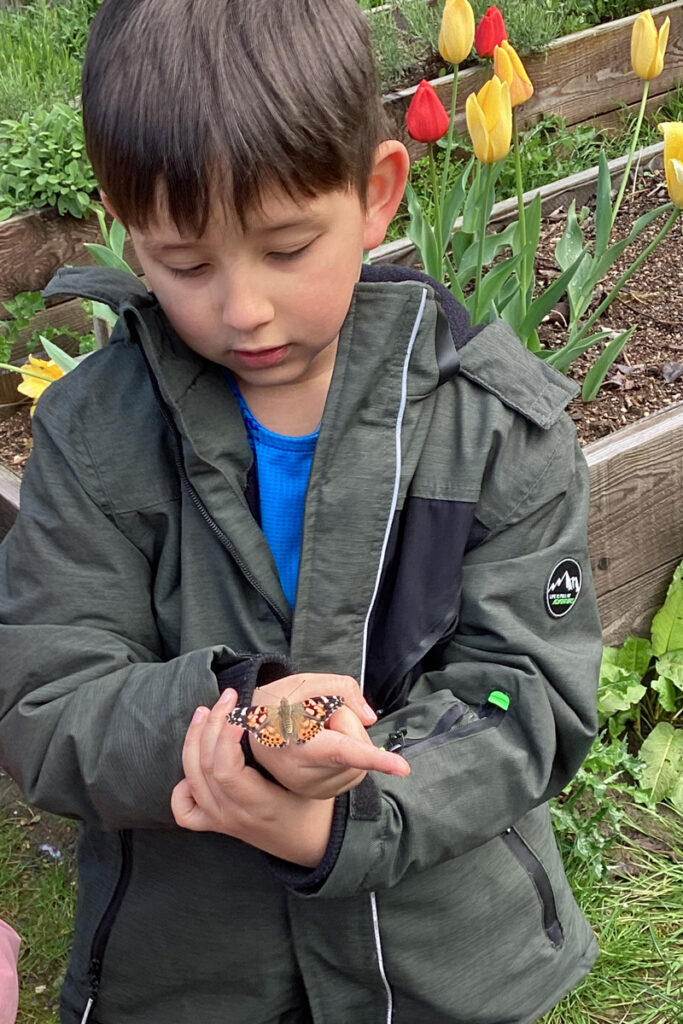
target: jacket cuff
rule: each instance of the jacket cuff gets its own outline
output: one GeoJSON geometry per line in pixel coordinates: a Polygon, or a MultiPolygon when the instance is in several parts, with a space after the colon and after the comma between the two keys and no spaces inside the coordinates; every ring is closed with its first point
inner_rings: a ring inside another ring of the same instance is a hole
{"type": "Polygon", "coordinates": [[[318,865],[312,869],[300,866],[270,855],[265,855],[272,870],[279,880],[290,889],[302,896],[314,895],[326,880],[334,868],[341,849],[345,834],[349,803],[349,794],[345,793],[336,797],[329,842],[322,859],[318,865]]]}
{"type": "Polygon", "coordinates": [[[240,703],[250,702],[255,688],[271,683],[295,672],[295,668],[290,659],[283,655],[273,653],[245,656],[244,660],[221,669],[219,658],[213,663],[212,669],[216,677],[220,693],[229,688],[235,688],[240,703]]]}

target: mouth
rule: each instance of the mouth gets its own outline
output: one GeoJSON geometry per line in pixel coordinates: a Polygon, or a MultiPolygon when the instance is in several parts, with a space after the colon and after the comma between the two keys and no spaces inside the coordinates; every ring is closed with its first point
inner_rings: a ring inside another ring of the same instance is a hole
{"type": "Polygon", "coordinates": [[[235,360],[244,367],[255,368],[267,367],[278,364],[286,357],[289,351],[289,344],[276,347],[257,350],[233,350],[232,355],[235,360]]]}

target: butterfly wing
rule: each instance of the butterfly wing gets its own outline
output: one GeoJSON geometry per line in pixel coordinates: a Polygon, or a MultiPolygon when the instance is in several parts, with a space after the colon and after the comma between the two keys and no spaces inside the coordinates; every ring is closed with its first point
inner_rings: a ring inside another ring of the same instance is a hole
{"type": "Polygon", "coordinates": [[[269,747],[282,747],[287,745],[289,741],[283,734],[279,721],[278,709],[273,707],[262,706],[237,707],[226,717],[230,723],[246,729],[260,744],[269,747]]]}
{"type": "Polygon", "coordinates": [[[337,696],[317,696],[307,698],[299,704],[292,705],[292,713],[296,743],[302,743],[311,739],[319,733],[331,716],[344,702],[343,697],[337,696]]]}

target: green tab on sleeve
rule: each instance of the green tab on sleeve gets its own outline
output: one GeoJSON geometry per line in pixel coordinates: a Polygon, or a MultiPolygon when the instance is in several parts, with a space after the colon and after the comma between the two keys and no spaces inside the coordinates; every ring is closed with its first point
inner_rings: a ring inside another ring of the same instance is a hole
{"type": "Polygon", "coordinates": [[[501,691],[495,690],[488,695],[487,702],[493,704],[505,711],[507,711],[510,704],[510,700],[509,696],[501,691]]]}

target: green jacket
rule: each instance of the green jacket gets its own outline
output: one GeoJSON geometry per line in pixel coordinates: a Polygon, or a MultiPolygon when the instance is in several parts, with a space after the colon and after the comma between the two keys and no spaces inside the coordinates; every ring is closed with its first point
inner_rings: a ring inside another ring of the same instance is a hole
{"type": "Polygon", "coordinates": [[[457,305],[425,279],[386,282],[366,270],[344,324],[307,493],[296,611],[292,617],[258,521],[249,447],[238,406],[218,368],[201,359],[175,336],[152,295],[123,273],[93,269],[62,271],[49,290],[106,300],[121,314],[114,340],[43,394],[34,418],[35,447],[23,478],[21,514],[0,549],[0,759],[35,804],[82,821],[74,948],[62,998],[62,1022],[111,1024],[271,1024],[306,991],[316,1024],[520,1024],[536,1020],[587,972],[597,953],[596,942],[567,885],[550,827],[547,802],[576,772],[594,736],[600,632],[586,548],[587,471],[564,408],[573,386],[525,350],[502,322],[474,331],[457,305]],[[330,848],[313,872],[271,858],[228,836],[183,831],[174,825],[168,799],[181,774],[181,747],[195,706],[212,704],[228,683],[247,701],[256,682],[287,674],[292,668],[354,675],[380,714],[372,739],[403,752],[413,767],[408,779],[373,775],[338,800],[330,848]]]}

